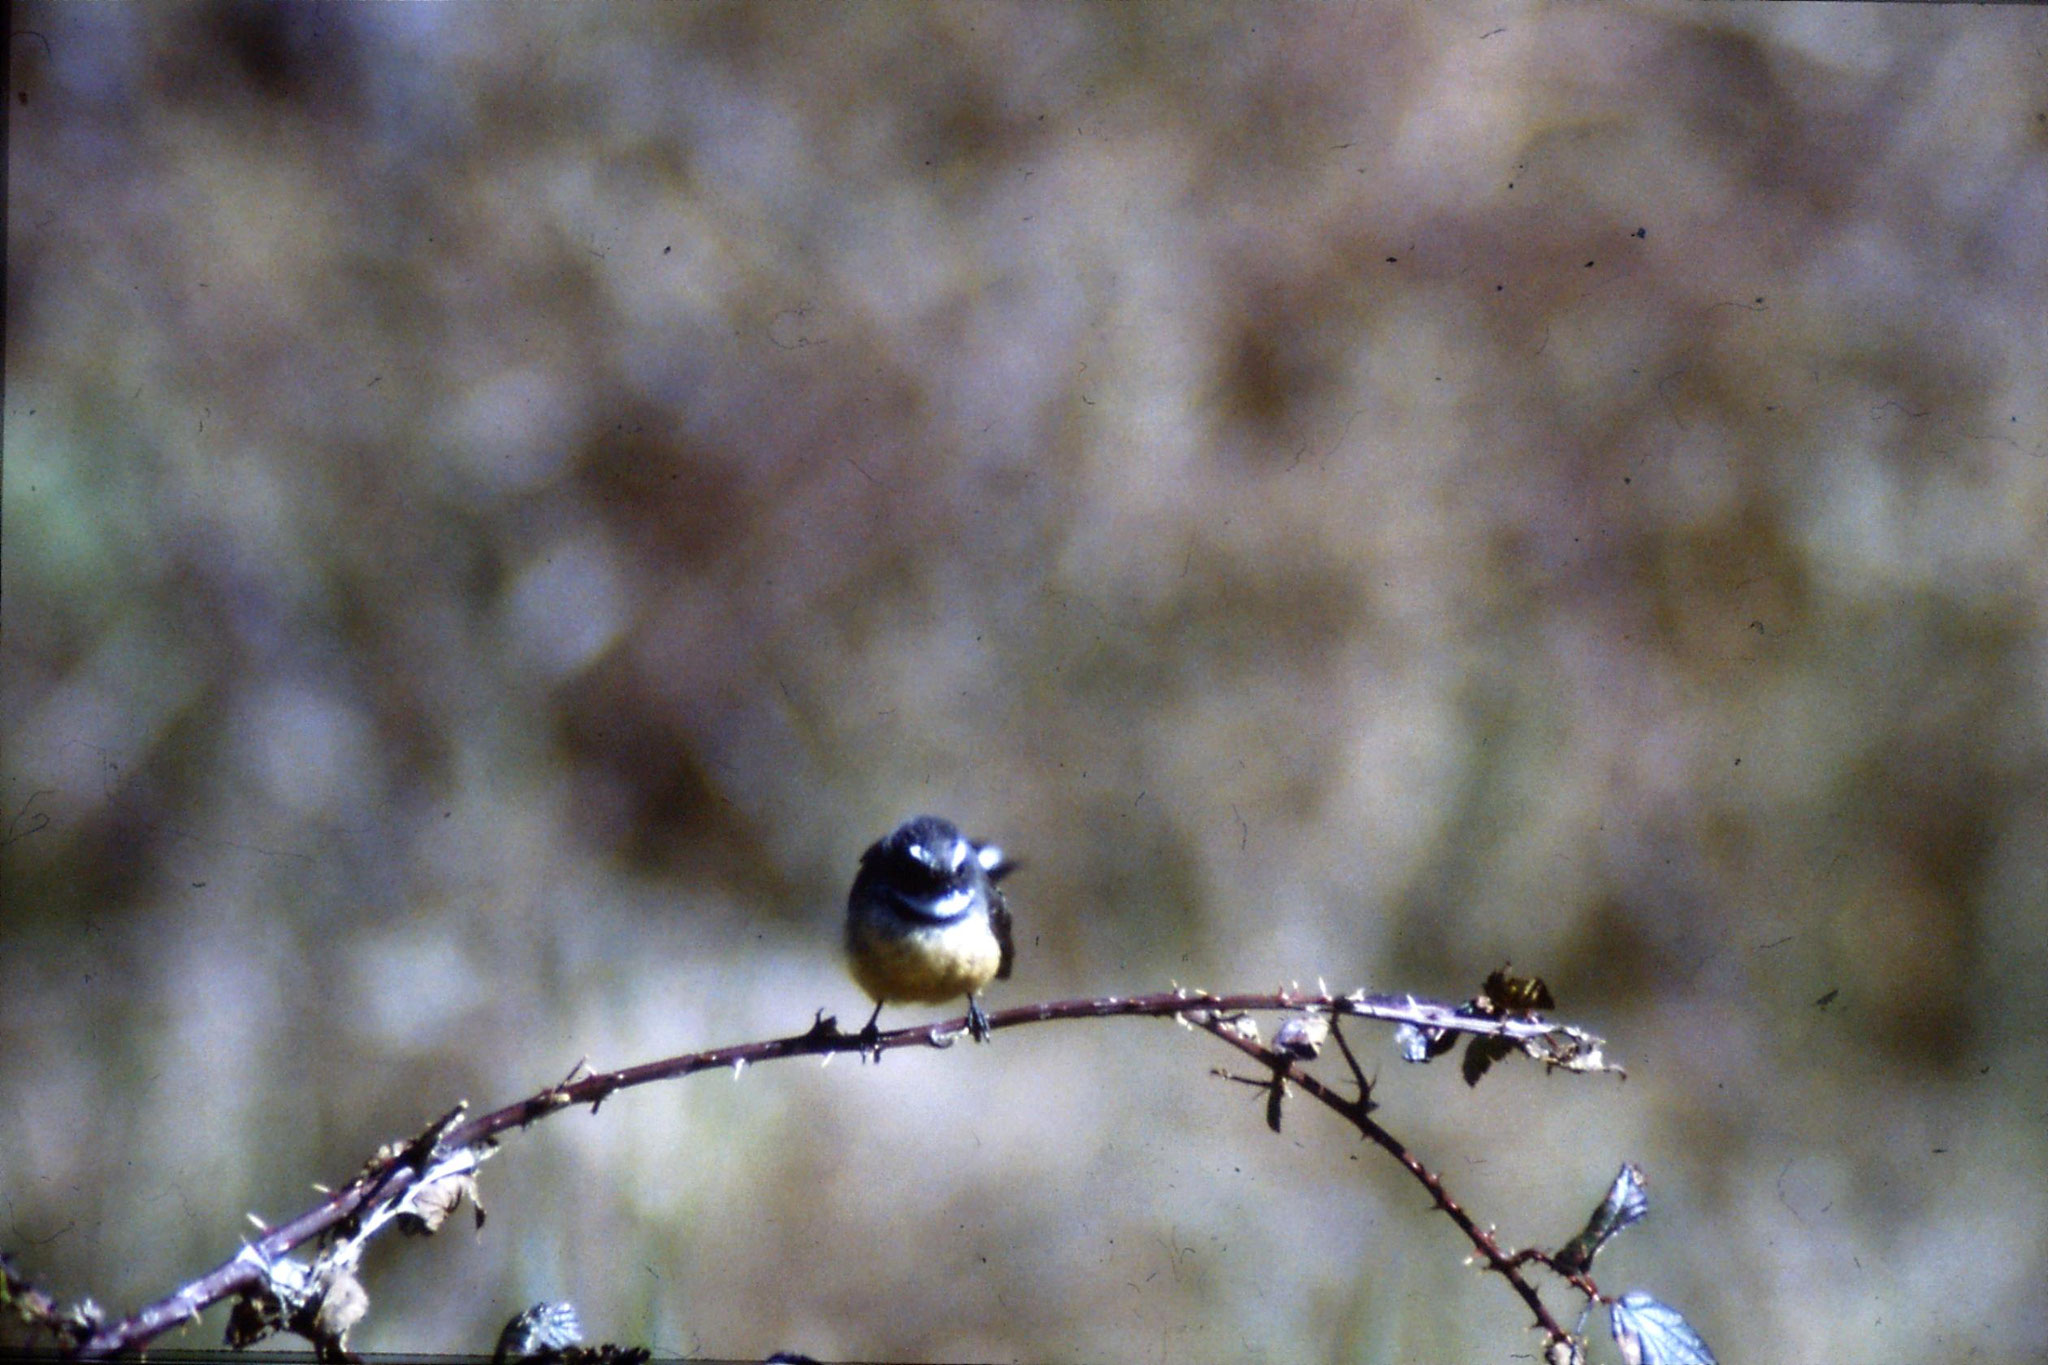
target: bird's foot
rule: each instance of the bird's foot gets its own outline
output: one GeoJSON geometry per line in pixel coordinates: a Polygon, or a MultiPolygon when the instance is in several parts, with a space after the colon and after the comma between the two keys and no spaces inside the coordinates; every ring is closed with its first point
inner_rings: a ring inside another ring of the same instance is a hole
{"type": "Polygon", "coordinates": [[[967,1024],[970,1035],[979,1043],[987,1043],[990,1039],[991,1029],[987,1016],[976,997],[970,994],[968,1000],[967,1024]]]}
{"type": "Polygon", "coordinates": [[[878,1022],[882,1005],[878,1002],[875,1010],[858,1035],[862,1060],[879,1064],[882,1052],[878,1022]]]}

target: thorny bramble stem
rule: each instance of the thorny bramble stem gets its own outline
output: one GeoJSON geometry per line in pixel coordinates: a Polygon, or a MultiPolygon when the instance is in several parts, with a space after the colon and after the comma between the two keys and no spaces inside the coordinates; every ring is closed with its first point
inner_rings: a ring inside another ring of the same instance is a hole
{"type": "MultiPolygon", "coordinates": [[[[220,1266],[127,1317],[69,1337],[70,1354],[87,1359],[138,1350],[166,1332],[194,1320],[210,1305],[262,1288],[273,1264],[293,1250],[338,1228],[347,1229],[409,1190],[436,1159],[459,1149],[484,1147],[500,1135],[564,1109],[589,1104],[594,1112],[613,1093],[662,1080],[798,1056],[887,1051],[914,1046],[949,1047],[968,1027],[963,1018],[889,1031],[872,1038],[839,1030],[837,1020],[821,1012],[806,1033],[688,1054],[614,1071],[573,1072],[564,1081],[495,1111],[457,1122],[452,1113],[299,1216],[271,1230],[220,1266]]],[[[1219,995],[1180,988],[1146,995],[1072,1000],[1016,1007],[987,1015],[991,1031],[1053,1021],[1133,1016],[1178,1018],[1197,1024],[1273,1067],[1275,1075],[1331,1107],[1408,1169],[1479,1250],[1489,1267],[1507,1277],[1553,1337],[1563,1333],[1490,1234],[1478,1227],[1446,1192],[1437,1177],[1367,1115],[1368,1099],[1347,1100],[1293,1065],[1290,1059],[1232,1033],[1218,1021],[1250,1011],[1289,1011],[1374,1019],[1429,1030],[1494,1037],[1527,1045],[1558,1036],[1559,1026],[1536,1019],[1474,1017],[1454,1007],[1403,996],[1338,995],[1324,990],[1219,995]]]]}

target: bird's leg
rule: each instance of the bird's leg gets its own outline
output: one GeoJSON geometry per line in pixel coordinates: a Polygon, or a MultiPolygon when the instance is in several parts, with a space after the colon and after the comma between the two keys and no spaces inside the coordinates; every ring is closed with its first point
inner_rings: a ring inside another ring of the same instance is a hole
{"type": "Polygon", "coordinates": [[[967,1021],[970,1035],[979,1043],[987,1043],[990,1039],[991,1028],[987,1016],[974,993],[968,995],[967,1021]]]}
{"type": "Polygon", "coordinates": [[[878,1001],[874,1011],[859,1035],[862,1046],[862,1060],[871,1060],[878,1064],[881,1056],[880,1037],[878,1022],[883,1003],[878,1001]]]}

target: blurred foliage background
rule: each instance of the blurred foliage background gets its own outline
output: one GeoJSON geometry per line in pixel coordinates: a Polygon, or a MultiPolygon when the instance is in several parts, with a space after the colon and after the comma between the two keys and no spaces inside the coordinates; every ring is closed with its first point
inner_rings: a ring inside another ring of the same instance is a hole
{"type": "MultiPolygon", "coordinates": [[[[1015,853],[1021,964],[992,1005],[1188,984],[1245,991],[1296,981],[1462,997],[1503,961],[1547,978],[1566,1018],[1608,1035],[1626,1085],[1505,1068],[1469,1092],[1451,1067],[1403,1068],[1376,1033],[1383,1115],[1510,1244],[1562,1242],[1629,1157],[1648,1167],[1655,1212],[1602,1260],[1602,1283],[1678,1304],[1726,1360],[2040,1358],[2048,1348],[2048,1009],[2048,18],[2039,11],[1786,5],[93,7],[21,4],[11,41],[5,436],[0,1238],[50,1288],[125,1310],[232,1254],[249,1210],[275,1223],[460,1097],[495,1106],[563,1076],[866,1014],[836,955],[843,894],[861,848],[909,812],[943,812],[1015,853]]],[[[638,1092],[522,1136],[484,1172],[489,1227],[372,1249],[361,1350],[477,1351],[528,1301],[572,1297],[592,1334],[676,1354],[1039,1360],[1499,1360],[1534,1348],[1520,1310],[1402,1175],[1308,1105],[1274,1138],[1214,1044],[1157,1023],[1034,1028],[877,1067],[785,1065],[638,1092]]],[[[219,1317],[165,1345],[213,1344],[219,1317]]]]}

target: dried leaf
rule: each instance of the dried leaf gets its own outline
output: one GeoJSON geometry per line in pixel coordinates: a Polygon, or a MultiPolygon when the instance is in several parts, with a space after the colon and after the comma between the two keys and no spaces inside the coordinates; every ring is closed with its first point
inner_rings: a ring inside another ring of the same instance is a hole
{"type": "Polygon", "coordinates": [[[1626,1077],[1625,1069],[1606,1063],[1603,1052],[1604,1040],[1581,1029],[1567,1025],[1554,1025],[1543,1034],[1523,1040],[1521,1047],[1525,1054],[1551,1068],[1581,1073],[1611,1073],[1626,1077]]]}
{"type": "Polygon", "coordinates": [[[1312,1060],[1318,1055],[1330,1032],[1330,1020],[1326,1017],[1315,1013],[1289,1017],[1278,1030],[1273,1045],[1274,1050],[1295,1060],[1312,1060]]]}
{"type": "Polygon", "coordinates": [[[1716,1359],[1696,1331],[1675,1310],[1646,1294],[1634,1292],[1624,1295],[1610,1307],[1610,1327],[1614,1339],[1628,1365],[1717,1365],[1716,1359]]]}
{"type": "Polygon", "coordinates": [[[1259,1026],[1255,1018],[1246,1013],[1216,1016],[1215,1027],[1221,1032],[1246,1043],[1257,1044],[1261,1041],[1259,1026]]]}
{"type": "Polygon", "coordinates": [[[1554,1007],[1555,1002],[1547,986],[1540,978],[1514,976],[1504,967],[1489,974],[1484,984],[1482,997],[1475,1004],[1484,1002],[1496,1016],[1531,1016],[1554,1007]]]}
{"type": "Polygon", "coordinates": [[[1466,1050],[1462,1066],[1462,1073],[1468,1086],[1475,1086],[1495,1061],[1518,1050],[1518,1046],[1513,1040],[1495,1036],[1474,1036],[1466,1050]]]}
{"type": "Polygon", "coordinates": [[[576,1311],[571,1302],[553,1304],[538,1302],[516,1315],[503,1327],[493,1358],[493,1365],[499,1365],[558,1352],[581,1342],[582,1332],[576,1311]]]}
{"type": "Polygon", "coordinates": [[[308,1335],[324,1359],[346,1354],[346,1335],[367,1314],[370,1302],[368,1294],[351,1269],[339,1266],[328,1280],[312,1318],[308,1335]]]}
{"type": "Polygon", "coordinates": [[[1449,1030],[1402,1023],[1396,1028],[1396,1044],[1404,1061],[1412,1063],[1426,1063],[1454,1049],[1460,1036],[1449,1030]]]}
{"type": "Polygon", "coordinates": [[[275,1296],[261,1288],[238,1294],[231,1308],[225,1330],[224,1344],[235,1351],[244,1349],[283,1329],[282,1305],[275,1296]]]}
{"type": "Polygon", "coordinates": [[[1585,1273],[1589,1270],[1596,1255],[1612,1237],[1642,1219],[1648,1211],[1646,1184],[1641,1168],[1633,1163],[1624,1163],[1599,1206],[1594,1211],[1584,1229],[1553,1257],[1559,1269],[1569,1273],[1585,1273]]]}
{"type": "Polygon", "coordinates": [[[486,1217],[474,1172],[462,1171],[448,1174],[416,1187],[408,1196],[408,1208],[396,1218],[400,1229],[408,1235],[431,1235],[439,1230],[449,1216],[467,1199],[474,1205],[476,1226],[481,1229],[486,1217]]]}

